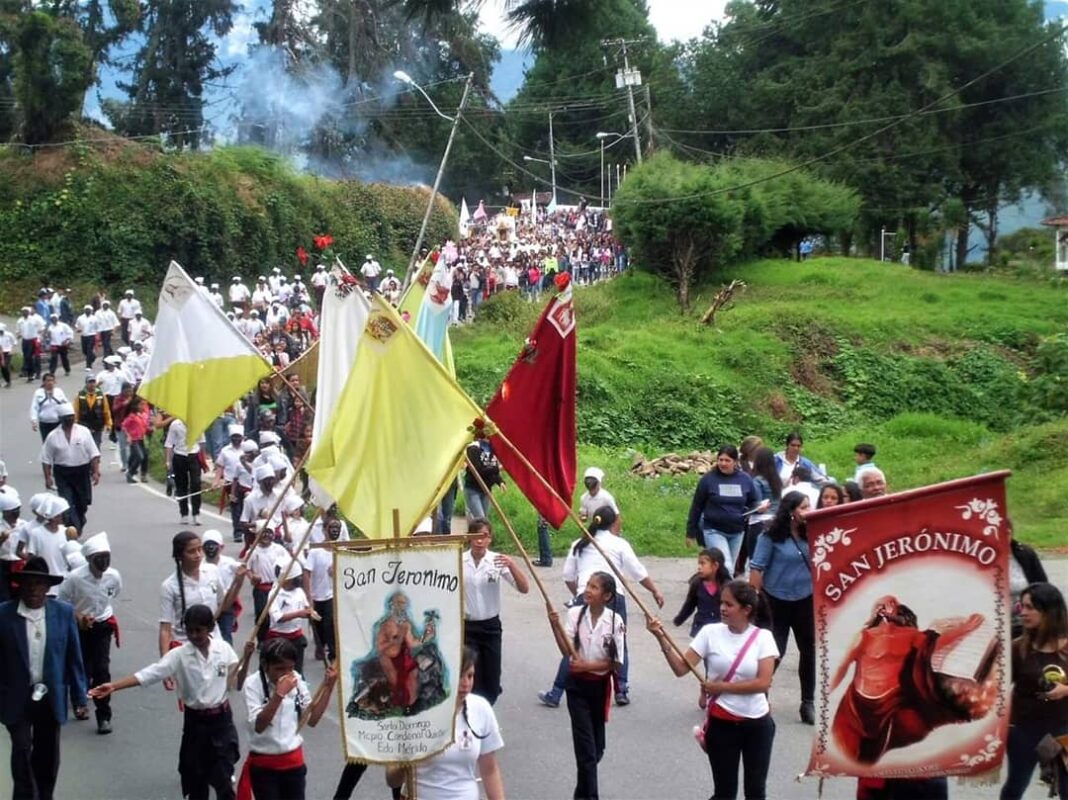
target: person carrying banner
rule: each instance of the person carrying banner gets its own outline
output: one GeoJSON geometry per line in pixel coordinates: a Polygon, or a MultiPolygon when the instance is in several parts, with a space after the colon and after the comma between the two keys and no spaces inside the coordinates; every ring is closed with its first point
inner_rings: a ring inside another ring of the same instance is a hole
{"type": "Polygon", "coordinates": [[[478,536],[469,540],[469,546],[463,557],[464,603],[464,644],[478,653],[473,692],[487,700],[492,707],[502,691],[500,684],[502,627],[500,622],[501,580],[506,581],[524,595],[530,590],[526,576],[510,557],[489,550],[493,537],[492,528],[486,519],[478,519],[469,523],[468,534],[478,536]]]}
{"type": "Polygon", "coordinates": [[[709,696],[707,718],[703,729],[696,731],[699,743],[706,752],[712,772],[715,798],[733,798],[737,796],[739,760],[743,767],[744,796],[749,800],[761,800],[766,797],[766,783],[776,729],[767,697],[779,653],[772,634],[765,626],[770,622],[767,605],[757,590],[744,580],[733,580],[723,588],[721,603],[722,622],[704,626],[685,652],[683,660],[669,645],[660,620],[651,617],[646,625],[657,639],[670,667],[677,677],[685,675],[691,667],[703,662],[708,676],[703,688],[709,696]]]}
{"type": "MultiPolygon", "coordinates": [[[[239,757],[239,742],[227,695],[230,690],[241,689],[245,676],[239,665],[239,660],[232,647],[215,634],[214,612],[204,604],[192,604],[186,610],[181,624],[188,635],[187,642],[163,654],[159,661],[113,683],[105,683],[91,690],[89,695],[99,702],[108,699],[114,692],[137,686],[150,686],[161,681],[177,689],[184,717],[178,764],[182,796],[191,800],[208,800],[210,788],[214,788],[217,800],[232,800],[234,793],[232,785],[233,768],[239,757]]],[[[250,656],[255,643],[250,642],[245,645],[250,656]]]]}
{"type": "MultiPolygon", "coordinates": [[[[1059,738],[1068,735],[1068,612],[1062,592],[1048,582],[1034,583],[1021,593],[1019,604],[1023,632],[1012,644],[1012,673],[1013,689],[1010,722],[1006,753],[1007,777],[1000,794],[1000,800],[1019,800],[1027,789],[1039,757],[1037,748],[1045,736],[1059,738]]],[[[1058,757],[1054,763],[1059,776],[1055,786],[1061,800],[1068,798],[1068,782],[1062,760],[1058,757]]]]}
{"type": "MultiPolygon", "coordinates": [[[[458,712],[454,717],[454,735],[452,745],[443,752],[415,766],[416,796],[420,800],[476,800],[480,797],[479,782],[487,800],[504,800],[505,795],[502,776],[496,754],[504,745],[493,709],[487,700],[473,692],[477,669],[477,654],[472,648],[464,646],[457,697],[458,712]]],[[[404,781],[406,767],[387,767],[387,784],[397,790],[404,781]]]]}
{"type": "Polygon", "coordinates": [[[238,786],[237,798],[243,800],[298,800],[304,800],[307,769],[304,762],[300,729],[307,713],[307,725],[316,726],[328,707],[338,673],[334,666],[326,668],[322,686],[313,698],[304,679],[296,670],[297,653],[293,641],[280,637],[266,642],[262,648],[258,675],[245,683],[244,692],[248,715],[249,751],[238,786]]]}

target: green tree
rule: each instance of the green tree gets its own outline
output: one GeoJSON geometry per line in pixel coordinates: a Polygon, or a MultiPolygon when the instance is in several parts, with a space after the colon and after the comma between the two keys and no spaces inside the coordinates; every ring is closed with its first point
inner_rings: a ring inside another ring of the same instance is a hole
{"type": "Polygon", "coordinates": [[[82,31],[84,42],[90,51],[93,65],[103,65],[112,63],[110,55],[112,49],[136,29],[140,17],[141,9],[138,0],[47,0],[38,5],[54,16],[74,21],[82,31]]]}
{"type": "Polygon", "coordinates": [[[18,23],[19,0],[0,0],[0,141],[8,141],[15,132],[17,124],[16,105],[14,82],[14,64],[16,49],[16,38],[18,23]]]}
{"type": "Polygon", "coordinates": [[[28,144],[38,144],[53,141],[57,134],[67,128],[73,114],[80,109],[84,94],[93,79],[92,54],[83,41],[80,29],[69,20],[55,18],[47,13],[36,11],[20,15],[15,40],[17,47],[14,57],[14,92],[18,107],[22,141],[28,144]]]}
{"type": "Polygon", "coordinates": [[[631,172],[616,197],[613,210],[615,232],[631,249],[636,262],[644,269],[662,276],[673,286],[681,312],[688,313],[692,286],[719,265],[723,265],[743,249],[744,244],[743,225],[746,209],[742,199],[725,191],[730,186],[729,177],[705,167],[683,163],[666,153],[659,154],[631,172]]]}

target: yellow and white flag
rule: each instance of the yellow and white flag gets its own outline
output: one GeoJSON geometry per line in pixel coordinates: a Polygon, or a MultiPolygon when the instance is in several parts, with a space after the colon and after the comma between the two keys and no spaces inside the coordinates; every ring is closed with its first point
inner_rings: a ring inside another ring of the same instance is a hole
{"type": "Polygon", "coordinates": [[[271,374],[272,367],[247,338],[238,331],[206,293],[202,292],[179,264],[171,261],[159,297],[153,352],[138,391],[142,398],[186,422],[189,444],[193,443],[227,407],[255,385],[258,379],[271,374]]]}
{"type": "Polygon", "coordinates": [[[460,466],[466,446],[473,440],[473,423],[484,415],[393,308],[376,294],[356,353],[355,362],[321,440],[312,451],[307,466],[308,474],[335,498],[340,509],[368,538],[390,538],[393,534],[392,511],[398,510],[401,535],[408,535],[439,501],[460,466]]]}

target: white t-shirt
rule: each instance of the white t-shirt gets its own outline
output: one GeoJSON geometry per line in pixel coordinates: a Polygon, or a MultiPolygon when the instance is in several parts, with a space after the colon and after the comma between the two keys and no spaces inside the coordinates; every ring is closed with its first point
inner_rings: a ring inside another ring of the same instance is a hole
{"type": "Polygon", "coordinates": [[[76,318],[75,325],[76,331],[82,336],[94,336],[97,332],[97,327],[95,313],[87,312],[76,318]]]}
{"type": "Polygon", "coordinates": [[[309,550],[308,554],[305,559],[306,566],[311,574],[310,588],[312,601],[316,603],[333,599],[333,578],[332,574],[333,560],[333,554],[331,550],[323,548],[314,548],[309,550]]]}
{"type": "MultiPolygon", "coordinates": [[[[612,562],[627,579],[639,583],[648,576],[647,570],[637,557],[628,541],[608,531],[604,530],[595,533],[594,538],[612,562]]],[[[592,543],[586,545],[576,557],[574,553],[576,544],[584,540],[580,539],[573,542],[566,559],[563,571],[563,579],[567,582],[575,582],[581,594],[592,574],[599,571],[612,573],[611,566],[592,543]]]]}
{"type": "MultiPolygon", "coordinates": [[[[67,541],[65,526],[61,525],[58,530],[53,532],[43,524],[34,522],[30,525],[27,536],[26,550],[29,555],[42,557],[46,562],[50,573],[54,575],[67,575],[67,566],[63,551],[63,547],[67,541]]],[[[53,597],[59,594],[59,585],[49,586],[48,595],[53,597]]]]}
{"type": "Polygon", "coordinates": [[[59,589],[58,598],[72,604],[78,613],[90,616],[95,621],[100,622],[105,621],[114,615],[113,600],[121,593],[122,587],[121,574],[115,569],[110,567],[102,573],[100,579],[94,576],[89,565],[85,564],[68,573],[59,589]]]}
{"type": "Polygon", "coordinates": [[[305,617],[294,618],[284,622],[280,621],[281,617],[287,614],[311,608],[303,589],[298,587],[292,590],[281,588],[275,595],[269,611],[270,631],[285,634],[305,633],[305,617]]]}
{"type": "MultiPolygon", "coordinates": [[[[217,611],[227,587],[222,586],[217,567],[207,562],[201,562],[199,569],[199,580],[195,581],[188,575],[182,573],[185,604],[186,609],[195,604],[202,604],[211,608],[213,612],[217,611]]],[[[182,607],[182,595],[179,589],[176,572],[172,572],[161,584],[161,603],[160,622],[171,624],[172,639],[186,641],[182,607]]]]}
{"type": "MultiPolygon", "coordinates": [[[[731,632],[725,623],[712,623],[704,626],[690,644],[690,648],[703,659],[709,680],[722,680],[753,631],[753,626],[738,634],[731,632]]],[[[762,627],[732,676],[731,682],[754,680],[757,676],[760,661],[765,658],[777,658],[779,653],[771,631],[762,627]]],[[[723,693],[714,701],[727,711],[737,716],[752,719],[763,717],[771,711],[766,695],[762,693],[748,694],[723,693]]]]}
{"type": "Polygon", "coordinates": [[[431,798],[435,800],[479,800],[478,771],[478,760],[481,755],[495,752],[503,748],[504,744],[494,712],[488,701],[477,695],[469,694],[466,699],[468,725],[461,710],[456,712],[454,723],[454,743],[440,754],[418,765],[416,769],[416,795],[421,798],[431,798]]]}
{"type": "Polygon", "coordinates": [[[65,430],[61,427],[54,429],[43,442],[40,458],[41,464],[75,467],[89,465],[92,460],[100,457],[100,453],[89,429],[82,425],[75,423],[72,427],[69,440],[65,430]]]}
{"type": "Polygon", "coordinates": [[[302,745],[303,739],[298,731],[299,715],[296,706],[299,698],[301,709],[307,709],[313,700],[304,677],[298,676],[297,686],[284,697],[268,727],[258,734],[255,730],[255,719],[267,704],[275,688],[269,684],[265,693],[263,679],[260,674],[249,674],[244,685],[244,693],[247,707],[248,741],[248,751],[263,754],[281,754],[291,752],[302,745]]]}
{"type": "Polygon", "coordinates": [[[498,553],[487,550],[481,560],[476,564],[469,549],[463,554],[462,563],[464,586],[464,611],[466,619],[478,621],[490,619],[499,616],[501,603],[500,596],[502,579],[515,587],[515,580],[510,570],[506,568],[500,568],[494,563],[498,553]]]}
{"type": "Polygon", "coordinates": [[[591,521],[596,511],[605,506],[610,506],[617,515],[620,513],[617,503],[611,493],[601,487],[596,496],[591,496],[588,491],[582,495],[579,503],[580,509],[580,513],[585,515],[587,522],[591,521]]]}
{"type": "Polygon", "coordinates": [[[169,651],[157,662],[135,673],[135,677],[141,686],[150,686],[168,677],[175,677],[179,698],[187,708],[206,709],[218,707],[226,700],[228,680],[240,661],[231,646],[215,632],[211,637],[207,656],[202,655],[194,645],[188,642],[169,651]]]}

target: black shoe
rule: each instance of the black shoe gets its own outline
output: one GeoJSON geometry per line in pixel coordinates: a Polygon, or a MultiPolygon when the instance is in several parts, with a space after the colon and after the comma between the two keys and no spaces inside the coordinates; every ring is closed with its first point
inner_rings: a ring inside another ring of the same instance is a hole
{"type": "Polygon", "coordinates": [[[97,733],[100,735],[106,735],[112,733],[112,726],[110,720],[99,720],[97,726],[97,733]]]}
{"type": "Polygon", "coordinates": [[[807,725],[815,725],[815,720],[814,703],[811,701],[805,701],[801,703],[800,710],[800,718],[803,723],[807,725]]]}
{"type": "Polygon", "coordinates": [[[131,475],[127,475],[126,478],[126,482],[129,484],[133,484],[137,482],[133,476],[131,475]]]}
{"type": "Polygon", "coordinates": [[[532,562],[533,565],[537,567],[552,567],[552,561],[546,561],[542,559],[539,559],[532,562]]]}

